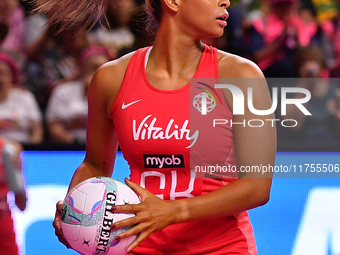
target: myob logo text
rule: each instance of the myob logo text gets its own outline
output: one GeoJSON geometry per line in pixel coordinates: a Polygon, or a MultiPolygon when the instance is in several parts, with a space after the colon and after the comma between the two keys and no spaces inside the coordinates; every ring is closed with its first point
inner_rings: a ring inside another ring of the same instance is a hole
{"type": "Polygon", "coordinates": [[[181,168],[185,167],[184,160],[184,158],[182,154],[174,155],[163,155],[157,154],[159,155],[151,154],[144,154],[143,156],[145,169],[146,168],[181,168]]]}

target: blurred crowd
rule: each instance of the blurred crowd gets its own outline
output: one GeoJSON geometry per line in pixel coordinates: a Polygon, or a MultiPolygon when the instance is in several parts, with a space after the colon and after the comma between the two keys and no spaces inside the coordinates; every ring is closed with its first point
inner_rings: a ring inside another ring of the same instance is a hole
{"type": "MultiPolygon", "coordinates": [[[[152,45],[155,34],[150,31],[143,0],[109,1],[106,11],[106,15],[91,28],[84,27],[80,25],[60,31],[58,25],[46,23],[56,10],[57,6],[46,14],[32,12],[36,6],[30,1],[0,0],[0,136],[25,144],[55,143],[68,144],[84,144],[87,112],[87,89],[92,76],[98,67],[107,62],[142,47],[152,45]]],[[[287,118],[298,120],[298,126],[290,128],[279,128],[279,139],[299,141],[304,140],[329,140],[340,139],[340,85],[336,78],[340,77],[340,0],[234,0],[228,10],[230,15],[224,37],[206,40],[205,43],[215,46],[222,50],[248,58],[258,64],[267,78],[307,78],[289,84],[309,89],[313,98],[304,106],[314,114],[310,117],[302,116],[298,109],[287,109],[287,118]]]]}

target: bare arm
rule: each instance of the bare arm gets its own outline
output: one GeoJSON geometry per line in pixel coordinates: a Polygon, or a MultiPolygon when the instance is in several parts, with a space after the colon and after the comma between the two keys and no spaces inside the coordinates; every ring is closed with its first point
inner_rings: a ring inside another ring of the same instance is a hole
{"type": "MultiPolygon", "coordinates": [[[[178,201],[182,213],[176,221],[187,221],[226,216],[263,205],[269,200],[271,184],[271,174],[264,175],[260,174],[243,174],[241,178],[221,188],[199,197],[178,201]],[[205,210],[201,208],[212,208],[209,210],[205,210]]],[[[242,167],[251,166],[269,165],[273,166],[275,161],[276,149],[276,129],[271,122],[265,121],[267,119],[275,119],[273,114],[262,116],[255,115],[249,111],[247,106],[245,106],[245,115],[234,115],[233,121],[238,123],[245,121],[246,125],[234,125],[233,127],[238,168],[242,167]],[[249,119],[261,119],[265,124],[261,127],[251,127],[247,124],[249,119]]],[[[271,101],[266,82],[260,70],[253,64],[245,62],[240,64],[237,68],[243,73],[237,74],[238,70],[233,71],[229,69],[228,71],[241,78],[239,84],[235,84],[241,89],[244,95],[247,95],[247,87],[253,87],[253,103],[255,108],[259,110],[265,110],[271,108],[271,101]],[[250,76],[255,79],[249,79],[250,76]]],[[[229,90],[225,90],[225,94],[228,105],[232,110],[233,106],[233,99],[229,90]]],[[[227,75],[221,77],[226,77],[227,75]]]]}
{"type": "Polygon", "coordinates": [[[88,115],[87,122],[86,145],[86,155],[84,161],[76,170],[69,186],[69,190],[82,181],[95,176],[110,176],[112,175],[115,158],[118,146],[118,141],[116,137],[116,133],[113,122],[110,115],[113,104],[118,93],[123,80],[126,68],[132,55],[131,53],[122,58],[108,63],[104,65],[95,73],[88,90],[88,115]]]}
{"type": "Polygon", "coordinates": [[[93,78],[88,91],[88,102],[89,108],[88,112],[87,127],[86,154],[84,161],[75,172],[70,184],[69,190],[70,189],[80,182],[88,178],[96,176],[111,176],[112,174],[115,158],[118,146],[118,142],[116,137],[116,133],[113,122],[110,115],[111,109],[116,96],[119,90],[121,82],[119,78],[113,78],[111,73],[117,73],[117,67],[108,65],[105,65],[97,71],[93,78]]]}
{"type": "MultiPolygon", "coordinates": [[[[118,146],[115,129],[110,114],[113,103],[120,88],[129,58],[126,58],[106,64],[97,71],[91,82],[88,93],[88,109],[86,151],[86,155],[84,160],[80,166],[76,169],[69,186],[69,191],[80,182],[92,177],[99,176],[111,176],[112,174],[115,158],[118,146]]],[[[60,216],[62,205],[62,201],[57,202],[57,209],[53,225],[56,231],[56,234],[60,242],[64,243],[68,248],[69,246],[61,231],[60,220],[60,216]]]]}

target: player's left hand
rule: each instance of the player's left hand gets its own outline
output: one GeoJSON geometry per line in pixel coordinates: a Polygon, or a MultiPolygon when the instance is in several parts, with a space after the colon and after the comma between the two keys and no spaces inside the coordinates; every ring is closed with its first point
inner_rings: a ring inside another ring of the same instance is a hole
{"type": "Polygon", "coordinates": [[[126,179],[126,183],[136,192],[140,195],[142,202],[139,204],[118,205],[112,210],[116,213],[134,213],[136,216],[123,220],[114,223],[113,228],[118,228],[127,226],[136,225],[132,228],[116,236],[116,239],[122,239],[134,235],[138,235],[135,241],[129,246],[127,251],[129,252],[137,246],[148,236],[152,233],[156,232],[161,230],[167,226],[176,222],[176,206],[173,205],[173,201],[162,200],[153,194],[149,191],[143,188],[137,184],[130,181],[126,179]]]}

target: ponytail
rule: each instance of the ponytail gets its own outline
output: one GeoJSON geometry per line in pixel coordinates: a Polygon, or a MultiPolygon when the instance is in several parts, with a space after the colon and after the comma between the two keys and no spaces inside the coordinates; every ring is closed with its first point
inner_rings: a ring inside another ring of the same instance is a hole
{"type": "Polygon", "coordinates": [[[98,21],[105,10],[106,5],[109,0],[34,0],[38,2],[38,7],[34,11],[46,13],[50,14],[48,23],[53,24],[57,24],[59,32],[67,28],[71,28],[76,27],[80,25],[84,27],[91,28],[98,21]]]}
{"type": "Polygon", "coordinates": [[[146,10],[149,16],[148,22],[149,20],[149,25],[148,30],[154,30],[158,28],[162,18],[162,11],[161,0],[146,0],[146,10]]]}

